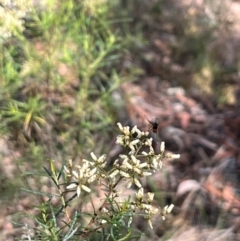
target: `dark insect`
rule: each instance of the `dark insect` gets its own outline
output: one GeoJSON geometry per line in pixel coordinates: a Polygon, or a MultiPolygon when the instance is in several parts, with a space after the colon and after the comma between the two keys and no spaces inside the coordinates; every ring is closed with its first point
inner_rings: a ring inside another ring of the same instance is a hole
{"type": "Polygon", "coordinates": [[[157,133],[159,125],[159,121],[160,122],[158,118],[155,118],[155,121],[150,121],[145,117],[149,123],[149,130],[148,128],[149,132],[157,133]]]}

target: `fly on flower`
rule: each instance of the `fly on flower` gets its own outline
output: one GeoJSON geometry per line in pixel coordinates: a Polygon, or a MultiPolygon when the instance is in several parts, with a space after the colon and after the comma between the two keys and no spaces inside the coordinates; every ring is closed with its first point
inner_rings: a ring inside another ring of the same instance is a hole
{"type": "Polygon", "coordinates": [[[160,127],[160,123],[159,125],[160,121],[159,118],[155,118],[155,121],[151,121],[149,120],[145,117],[149,123],[149,129],[147,130],[151,133],[154,133],[154,137],[152,137],[156,140],[155,141],[159,142],[161,141],[159,137],[160,127]]]}
{"type": "Polygon", "coordinates": [[[149,120],[145,117],[149,123],[149,127],[148,131],[150,132],[157,133],[159,125],[160,120],[157,118],[155,118],[155,121],[151,121],[149,120]]]}

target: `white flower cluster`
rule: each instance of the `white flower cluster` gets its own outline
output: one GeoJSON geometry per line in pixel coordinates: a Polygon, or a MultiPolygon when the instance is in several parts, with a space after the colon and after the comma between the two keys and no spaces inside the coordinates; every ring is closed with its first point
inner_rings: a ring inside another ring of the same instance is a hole
{"type": "Polygon", "coordinates": [[[90,153],[93,160],[93,162],[83,159],[83,165],[76,165],[74,168],[70,159],[68,167],[64,166],[65,172],[66,172],[68,176],[73,178],[73,182],[65,188],[69,189],[76,188],[77,196],[79,197],[81,193],[82,189],[83,190],[87,192],[91,192],[91,189],[88,187],[90,183],[94,182],[95,180],[99,180],[100,178],[104,176],[103,173],[103,168],[105,167],[106,163],[105,161],[106,155],[102,155],[101,157],[97,158],[94,153],[90,153]]]}
{"type": "MultiPolygon", "coordinates": [[[[153,172],[162,168],[162,160],[166,157],[164,153],[165,149],[164,141],[161,145],[160,150],[160,154],[156,154],[152,146],[152,138],[148,138],[149,133],[140,131],[135,125],[131,131],[129,126],[125,127],[122,126],[121,123],[118,123],[118,126],[122,134],[117,137],[117,143],[125,147],[125,148],[129,148],[129,153],[126,155],[120,155],[121,161],[117,159],[114,163],[115,170],[111,172],[109,176],[116,179],[119,176],[128,180],[128,189],[134,183],[137,187],[141,188],[141,184],[139,180],[142,177],[152,175],[153,172]],[[144,149],[149,148],[149,151],[141,151],[143,147],[144,149]]],[[[171,156],[177,158],[180,156],[171,156]]]]}
{"type": "MultiPolygon", "coordinates": [[[[138,129],[137,126],[134,126],[131,131],[129,126],[124,127],[120,124],[122,123],[117,123],[117,124],[119,128],[122,133],[122,135],[118,135],[116,143],[117,143],[125,147],[127,147],[128,146],[131,150],[132,152],[130,153],[134,154],[136,151],[136,150],[135,146],[139,143],[141,138],[143,137],[147,137],[149,134],[149,132],[143,132],[138,129]],[[133,136],[135,133],[136,135],[136,137],[134,139],[133,136]]],[[[150,142],[145,145],[151,145],[152,140],[150,142]]]]}
{"type": "Polygon", "coordinates": [[[136,195],[136,207],[137,207],[144,211],[146,215],[144,216],[147,218],[149,226],[153,229],[151,219],[153,215],[159,212],[159,209],[152,206],[152,202],[155,194],[147,192],[147,200],[144,200],[144,192],[143,188],[140,188],[136,195]]]}
{"type": "MultiPolygon", "coordinates": [[[[121,202],[118,202],[118,207],[123,207],[124,211],[126,208],[126,202],[129,203],[128,207],[131,211],[137,209],[144,212],[144,215],[148,221],[150,227],[152,227],[151,218],[154,214],[158,212],[158,209],[153,207],[152,204],[154,193],[147,193],[147,200],[144,196],[144,190],[139,179],[153,174],[153,172],[162,168],[162,160],[165,158],[169,158],[170,156],[165,154],[165,147],[164,143],[161,143],[160,150],[160,154],[156,154],[152,146],[152,138],[149,138],[149,133],[140,131],[135,125],[131,130],[129,126],[124,127],[118,122],[118,126],[121,132],[117,139],[116,143],[120,144],[128,150],[127,154],[119,155],[119,159],[115,160],[112,169],[108,171],[104,169],[106,165],[106,154],[98,158],[92,152],[91,155],[93,161],[83,160],[83,164],[73,167],[72,163],[70,160],[68,167],[64,167],[68,177],[72,180],[71,184],[67,186],[67,189],[76,189],[77,196],[79,197],[82,190],[91,193],[90,184],[96,180],[100,181],[101,178],[106,179],[109,185],[109,193],[105,195],[113,198],[118,196],[116,188],[119,183],[123,180],[127,180],[127,188],[130,188],[134,183],[139,189],[137,193],[135,201],[129,202],[125,200],[121,202]]],[[[163,218],[167,214],[172,207],[173,206],[163,208],[163,218]]],[[[173,154],[170,158],[179,158],[179,155],[173,154]]],[[[105,202],[104,209],[108,206],[112,209],[114,205],[106,205],[105,202]]],[[[113,212],[113,210],[107,210],[109,212],[113,212]]]]}
{"type": "Polygon", "coordinates": [[[0,0],[0,35],[2,39],[6,39],[12,36],[12,34],[18,31],[22,32],[24,29],[23,23],[24,24],[23,18],[25,17],[27,13],[31,11],[31,6],[30,8],[31,1],[29,0],[0,0]]]}

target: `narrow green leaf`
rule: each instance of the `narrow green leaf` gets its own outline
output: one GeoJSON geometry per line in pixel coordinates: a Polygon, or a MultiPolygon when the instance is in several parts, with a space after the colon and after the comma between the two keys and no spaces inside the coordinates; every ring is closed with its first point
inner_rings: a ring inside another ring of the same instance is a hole
{"type": "Polygon", "coordinates": [[[21,190],[22,190],[29,193],[38,195],[52,197],[52,196],[59,197],[61,196],[58,194],[47,193],[39,191],[34,191],[29,189],[21,188],[21,190]]]}

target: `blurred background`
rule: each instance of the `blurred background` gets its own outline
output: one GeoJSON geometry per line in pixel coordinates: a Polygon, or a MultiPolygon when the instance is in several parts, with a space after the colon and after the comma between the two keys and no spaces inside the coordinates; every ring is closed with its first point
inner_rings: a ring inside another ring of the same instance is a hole
{"type": "Polygon", "coordinates": [[[166,151],[181,154],[181,159],[165,163],[163,170],[143,182],[146,189],[155,193],[158,205],[163,206],[174,202],[176,208],[165,222],[159,217],[153,222],[154,230],[150,230],[139,220],[134,225],[147,235],[142,240],[239,240],[240,224],[239,172],[240,158],[240,2],[231,0],[110,0],[23,1],[0,0],[0,146],[0,194],[0,224],[1,240],[14,240],[22,231],[13,223],[15,215],[21,212],[35,213],[32,204],[41,203],[41,198],[29,196],[19,188],[26,187],[43,191],[50,187],[45,178],[24,178],[22,174],[32,171],[40,171],[50,157],[60,164],[71,158],[75,163],[80,163],[83,158],[89,159],[89,153],[93,151],[97,156],[107,152],[107,161],[110,166],[122,150],[115,142],[118,131],[116,122],[131,126],[137,125],[144,131],[148,130],[148,120],[158,123],[158,131],[153,136],[157,151],[160,141],[166,141],[166,151]]]}

